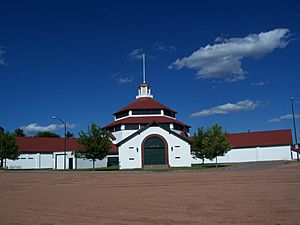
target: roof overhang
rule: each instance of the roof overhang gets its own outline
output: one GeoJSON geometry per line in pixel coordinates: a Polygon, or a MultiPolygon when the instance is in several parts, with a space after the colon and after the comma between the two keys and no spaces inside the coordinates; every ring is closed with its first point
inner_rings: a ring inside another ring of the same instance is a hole
{"type": "Polygon", "coordinates": [[[133,138],[138,135],[145,131],[151,127],[155,127],[153,126],[159,127],[164,130],[177,137],[186,142],[190,144],[192,144],[192,141],[188,138],[177,133],[163,126],[159,123],[155,122],[152,122],[135,132],[118,143],[115,145],[119,147],[120,146],[133,138]]]}

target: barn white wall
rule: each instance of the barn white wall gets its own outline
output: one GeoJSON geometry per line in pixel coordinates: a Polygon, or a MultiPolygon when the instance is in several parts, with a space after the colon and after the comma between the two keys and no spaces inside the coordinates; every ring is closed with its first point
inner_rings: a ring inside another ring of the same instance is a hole
{"type": "MultiPolygon", "coordinates": [[[[93,168],[93,161],[85,158],[76,158],[76,165],[77,169],[80,169],[93,168]]],[[[107,167],[107,157],[106,157],[102,160],[96,160],[95,163],[95,168],[102,168],[107,167]]]]}
{"type": "MultiPolygon", "coordinates": [[[[290,146],[276,146],[272,147],[265,147],[247,148],[233,149],[226,153],[224,156],[218,157],[218,162],[223,163],[232,163],[245,162],[266,161],[287,160],[291,160],[291,155],[290,146]]],[[[202,163],[202,159],[196,159],[192,158],[192,162],[193,164],[197,164],[202,163]]],[[[204,163],[211,163],[216,161],[214,160],[212,161],[205,159],[204,163]]]]}
{"type": "MultiPolygon", "coordinates": [[[[64,152],[53,152],[53,167],[51,168],[55,169],[59,169],[58,170],[64,169],[64,152]]],[[[75,161],[73,153],[71,151],[67,151],[66,154],[66,169],[69,169],[69,158],[73,158],[73,168],[75,168],[75,161]]]]}
{"type": "Polygon", "coordinates": [[[125,169],[142,168],[142,143],[145,138],[150,135],[154,134],[158,134],[164,137],[168,144],[168,148],[169,166],[174,167],[191,167],[190,145],[186,142],[163,129],[159,127],[149,127],[149,128],[125,143],[119,147],[119,153],[120,169],[125,169]]]}
{"type": "Polygon", "coordinates": [[[115,139],[116,137],[115,143],[117,143],[124,139],[132,134],[138,130],[121,130],[119,131],[111,133],[115,136],[115,139]]]}
{"type": "MultiPolygon", "coordinates": [[[[297,152],[293,151],[292,152],[292,157],[294,160],[297,159],[297,152]]],[[[300,158],[300,155],[299,156],[300,158]]]]}
{"type": "Polygon", "coordinates": [[[21,153],[18,160],[6,160],[6,167],[10,169],[37,169],[48,168],[52,168],[53,160],[53,158],[52,153],[21,153]]]}

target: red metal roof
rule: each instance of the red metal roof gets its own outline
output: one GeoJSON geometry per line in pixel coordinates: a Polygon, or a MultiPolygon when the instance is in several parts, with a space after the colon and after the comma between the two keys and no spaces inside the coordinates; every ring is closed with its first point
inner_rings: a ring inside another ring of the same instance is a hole
{"type": "MultiPolygon", "coordinates": [[[[19,151],[22,152],[63,152],[64,150],[64,138],[55,138],[33,137],[16,137],[16,142],[19,147],[19,151]]],[[[67,141],[67,151],[75,151],[79,150],[80,146],[76,138],[68,138],[67,141]]],[[[118,154],[118,150],[117,146],[113,145],[112,144],[111,150],[110,148],[109,154],[118,154]]]]}
{"type": "Polygon", "coordinates": [[[269,131],[251,132],[228,134],[228,142],[230,143],[233,148],[254,147],[272,146],[287,145],[292,145],[292,134],[290,129],[285,129],[287,130],[275,130],[269,131]]]}
{"type": "Polygon", "coordinates": [[[176,123],[187,127],[191,127],[179,121],[178,120],[163,116],[135,116],[133,117],[129,117],[115,121],[105,126],[104,128],[112,127],[112,126],[124,124],[139,124],[155,122],[160,123],[176,123]]]}
{"type": "Polygon", "coordinates": [[[163,109],[172,111],[176,113],[175,111],[160,103],[151,98],[147,97],[143,97],[137,99],[133,102],[129,104],[121,109],[114,113],[114,115],[124,111],[138,109],[163,109]]]}

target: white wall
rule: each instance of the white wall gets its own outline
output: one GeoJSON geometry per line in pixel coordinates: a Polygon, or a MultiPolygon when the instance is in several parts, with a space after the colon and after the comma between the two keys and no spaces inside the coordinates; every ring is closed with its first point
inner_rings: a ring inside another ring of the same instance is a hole
{"type": "Polygon", "coordinates": [[[114,143],[114,144],[119,142],[129,136],[137,131],[138,130],[121,130],[119,131],[111,133],[115,136],[116,140],[112,142],[114,143]]]}
{"type": "Polygon", "coordinates": [[[52,168],[53,160],[52,153],[25,153],[27,154],[21,153],[18,160],[6,160],[6,164],[7,168],[12,169],[33,169],[48,168],[52,168]]]}
{"type": "MultiPolygon", "coordinates": [[[[76,163],[77,169],[80,169],[93,168],[93,161],[88,159],[82,158],[76,158],[76,163]]],[[[102,160],[96,160],[95,163],[95,168],[100,168],[107,167],[107,157],[106,157],[102,160]]]]}
{"type": "MultiPolygon", "coordinates": [[[[292,155],[294,160],[298,160],[297,159],[298,155],[297,157],[297,152],[292,151],[292,155]]],[[[300,154],[299,157],[300,159],[300,154]]]]}
{"type": "Polygon", "coordinates": [[[163,129],[159,127],[150,127],[140,134],[131,139],[119,147],[119,153],[120,169],[125,169],[142,168],[142,143],[145,138],[150,135],[154,134],[158,134],[164,137],[167,142],[168,146],[168,152],[169,166],[174,167],[190,167],[191,165],[190,145],[186,142],[163,129]]]}
{"type": "MultiPolygon", "coordinates": [[[[233,149],[228,152],[223,156],[222,157],[218,157],[218,162],[223,163],[230,163],[245,162],[266,161],[287,160],[291,160],[291,155],[290,146],[275,146],[273,147],[263,147],[249,148],[233,149]]],[[[193,159],[192,157],[192,163],[195,164],[202,163],[202,159],[193,159]]],[[[212,161],[205,159],[204,163],[212,163],[216,161],[214,160],[212,161]]]]}
{"type": "MultiPolygon", "coordinates": [[[[64,152],[53,152],[53,169],[59,169],[57,170],[64,169],[64,152]]],[[[69,169],[69,158],[72,158],[73,160],[73,166],[71,167],[75,168],[75,161],[74,156],[71,151],[67,151],[69,152],[66,152],[66,169],[69,169]]]]}

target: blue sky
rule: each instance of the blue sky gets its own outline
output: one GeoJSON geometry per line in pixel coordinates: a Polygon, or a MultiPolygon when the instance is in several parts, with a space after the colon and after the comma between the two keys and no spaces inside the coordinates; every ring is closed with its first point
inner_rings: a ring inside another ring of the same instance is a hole
{"type": "MultiPolygon", "coordinates": [[[[81,130],[86,130],[88,125],[95,122],[102,127],[113,120],[112,113],[134,100],[137,93],[137,86],[142,80],[142,63],[140,57],[141,52],[146,53],[147,63],[146,68],[147,82],[151,84],[155,99],[178,112],[177,118],[192,126],[192,133],[200,126],[209,126],[218,122],[227,132],[237,132],[292,128],[290,97],[294,95],[296,117],[300,117],[300,93],[299,88],[300,74],[300,1],[218,1],[73,1],[53,0],[49,1],[1,1],[0,28],[0,93],[1,99],[0,126],[10,131],[22,126],[29,135],[39,130],[49,130],[62,134],[63,130],[57,121],[50,119],[54,114],[69,123],[69,130],[76,134],[81,130]]],[[[296,124],[300,133],[299,118],[296,124]]]]}

